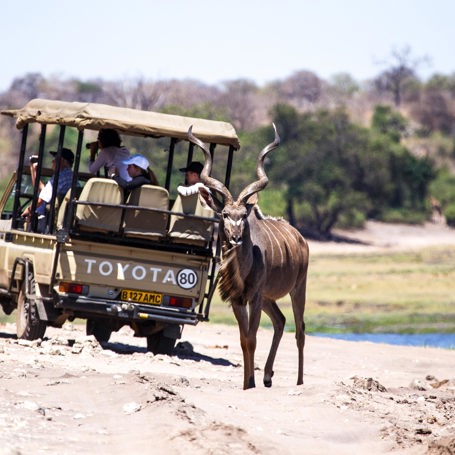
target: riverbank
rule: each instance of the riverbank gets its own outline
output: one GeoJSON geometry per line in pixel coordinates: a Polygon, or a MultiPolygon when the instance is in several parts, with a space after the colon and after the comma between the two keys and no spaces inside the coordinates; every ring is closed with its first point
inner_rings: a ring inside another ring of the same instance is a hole
{"type": "Polygon", "coordinates": [[[455,229],[442,224],[428,222],[422,225],[392,224],[375,221],[367,221],[363,229],[349,230],[334,230],[333,234],[339,241],[324,242],[309,240],[310,252],[315,255],[324,254],[367,254],[373,252],[388,252],[408,250],[409,251],[432,247],[439,247],[447,245],[455,245],[455,229]]]}
{"type": "MultiPolygon", "coordinates": [[[[368,222],[364,231],[337,231],[338,238],[345,238],[345,242],[310,242],[310,262],[306,316],[309,332],[358,333],[393,333],[398,334],[455,333],[455,303],[453,289],[455,278],[455,230],[446,226],[428,223],[422,226],[392,225],[376,222],[368,222]]],[[[290,311],[288,321],[293,319],[290,311]]]]}
{"type": "MultiPolygon", "coordinates": [[[[403,235],[398,239],[388,236],[389,240],[393,245],[385,246],[376,241],[368,244],[337,243],[323,244],[310,242],[310,262],[307,289],[307,300],[305,314],[307,332],[342,333],[392,333],[396,334],[455,333],[455,303],[453,289],[455,278],[455,235],[451,229],[433,230],[431,237],[424,228],[409,227],[413,235],[403,235]],[[426,242],[424,247],[419,240],[424,238],[426,242]]],[[[236,324],[231,309],[216,294],[211,307],[211,322],[236,324]]],[[[278,302],[287,320],[287,330],[294,331],[292,308],[289,295],[278,302]]],[[[261,321],[264,327],[270,327],[270,320],[264,315],[261,321]]],[[[395,227],[383,226],[383,235],[395,227]]]]}

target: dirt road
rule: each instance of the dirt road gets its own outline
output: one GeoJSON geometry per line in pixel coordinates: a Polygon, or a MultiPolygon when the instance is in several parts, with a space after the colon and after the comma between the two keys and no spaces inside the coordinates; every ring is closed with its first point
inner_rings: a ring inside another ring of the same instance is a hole
{"type": "Polygon", "coordinates": [[[292,334],[285,334],[276,361],[273,387],[269,389],[262,387],[262,372],[271,335],[270,331],[262,329],[259,334],[256,389],[242,391],[242,362],[236,327],[219,326],[206,323],[185,328],[179,355],[171,357],[147,353],[142,339],[132,338],[127,329],[113,335],[112,341],[102,348],[97,342],[84,336],[81,326],[66,325],[64,330],[50,329],[44,342],[25,342],[14,339],[14,324],[0,327],[0,454],[123,454],[127,453],[154,454],[282,454],[306,453],[311,454],[432,454],[453,453],[455,441],[455,352],[449,350],[390,346],[368,343],[354,343],[311,337],[307,337],[305,386],[296,386],[296,350],[292,334]],[[450,453],[435,448],[438,444],[445,449],[452,448],[450,453]]]}
{"type": "MultiPolygon", "coordinates": [[[[144,339],[133,338],[128,328],[112,334],[111,342],[102,347],[92,338],[84,335],[83,325],[66,324],[63,329],[47,329],[45,340],[34,342],[18,341],[15,336],[15,324],[0,326],[0,455],[36,454],[99,454],[122,455],[126,453],[180,455],[189,453],[197,455],[292,454],[326,455],[379,454],[455,454],[455,351],[339,341],[308,336],[305,351],[305,385],[295,386],[297,374],[296,349],[293,334],[285,333],[277,356],[272,388],[262,387],[262,373],[271,339],[271,331],[260,329],[256,359],[256,389],[242,391],[243,364],[237,328],[201,322],[198,326],[185,328],[178,353],[172,357],[146,353],[144,339]]],[[[345,248],[397,248],[403,242],[419,247],[428,231],[424,229],[393,233],[397,228],[371,223],[363,233],[351,233],[365,244],[344,244],[345,248]]],[[[431,227],[425,244],[455,243],[454,231],[442,227],[437,233],[431,227]]],[[[340,244],[311,244],[312,252],[338,251],[340,244]]]]}

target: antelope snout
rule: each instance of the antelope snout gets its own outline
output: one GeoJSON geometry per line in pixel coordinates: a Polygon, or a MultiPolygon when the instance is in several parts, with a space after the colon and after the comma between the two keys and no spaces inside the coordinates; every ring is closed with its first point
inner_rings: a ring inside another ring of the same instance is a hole
{"type": "Polygon", "coordinates": [[[230,239],[230,243],[235,246],[238,246],[242,244],[242,240],[241,236],[234,236],[230,239]]]}

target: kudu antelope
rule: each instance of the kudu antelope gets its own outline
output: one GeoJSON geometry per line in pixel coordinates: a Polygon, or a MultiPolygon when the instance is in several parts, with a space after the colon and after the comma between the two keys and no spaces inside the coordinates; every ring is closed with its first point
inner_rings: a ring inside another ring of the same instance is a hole
{"type": "Polygon", "coordinates": [[[190,141],[199,146],[204,152],[205,162],[201,177],[202,183],[222,197],[222,202],[201,189],[201,195],[209,206],[220,216],[220,229],[223,257],[220,269],[219,291],[222,299],[231,303],[239,328],[244,364],[244,389],[255,387],[254,368],[254,356],[257,340],[257,334],[262,310],[270,317],[274,330],[272,343],[265,366],[263,382],[266,387],[272,386],[273,365],[285,324],[285,317],[277,305],[276,300],[290,293],[294,315],[298,356],[298,366],[297,385],[303,384],[303,374],[305,334],[304,311],[305,307],[307,274],[309,254],[307,242],[298,231],[284,220],[263,216],[257,204],[257,193],[267,185],[268,179],[264,169],[264,158],[268,153],[279,145],[280,140],[274,124],[275,140],[261,151],[257,159],[256,171],[258,179],[242,190],[236,202],[226,187],[219,181],[211,177],[212,160],[210,152],[206,145],[192,134],[192,127],[188,133],[190,141]]]}

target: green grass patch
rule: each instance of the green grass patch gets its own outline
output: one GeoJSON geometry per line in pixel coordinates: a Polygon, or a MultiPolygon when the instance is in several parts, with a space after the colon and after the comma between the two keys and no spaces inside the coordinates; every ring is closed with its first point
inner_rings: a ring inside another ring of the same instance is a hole
{"type": "MultiPolygon", "coordinates": [[[[439,247],[405,252],[369,254],[315,255],[310,258],[305,317],[307,332],[341,333],[345,332],[366,333],[428,333],[432,332],[455,333],[455,293],[453,292],[455,280],[455,247],[443,248],[439,247]]],[[[230,307],[215,295],[212,305],[210,319],[214,322],[236,324],[230,307]]],[[[279,303],[287,321],[287,330],[295,331],[290,299],[287,295],[279,303]]],[[[271,326],[270,319],[263,313],[260,325],[266,327],[271,326]]]]}

